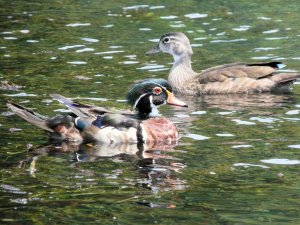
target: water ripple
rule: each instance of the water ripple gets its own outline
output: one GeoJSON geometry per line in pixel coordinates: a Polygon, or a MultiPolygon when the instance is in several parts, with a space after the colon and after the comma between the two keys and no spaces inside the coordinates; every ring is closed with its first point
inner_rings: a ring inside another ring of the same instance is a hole
{"type": "Polygon", "coordinates": [[[284,37],[275,37],[265,38],[265,40],[279,40],[288,39],[290,38],[286,36],[284,37]]]}
{"type": "Polygon", "coordinates": [[[36,40],[26,40],[27,43],[38,43],[40,41],[36,40]]]}
{"type": "Polygon", "coordinates": [[[137,56],[135,55],[126,55],[123,57],[128,58],[132,60],[136,59],[137,56]]]}
{"type": "Polygon", "coordinates": [[[12,34],[14,32],[12,31],[3,31],[5,32],[1,32],[1,34],[12,34]]]}
{"type": "Polygon", "coordinates": [[[224,112],[218,112],[219,115],[227,115],[235,113],[235,111],[228,111],[224,112]]]}
{"type": "Polygon", "coordinates": [[[138,61],[125,61],[121,63],[128,65],[132,64],[136,64],[140,62],[138,61]]]}
{"type": "Polygon", "coordinates": [[[235,145],[230,148],[234,148],[232,149],[240,148],[247,148],[254,147],[252,145],[248,145],[244,144],[245,145],[235,145]]]}
{"type": "Polygon", "coordinates": [[[208,16],[208,14],[193,13],[189,13],[191,14],[185,14],[184,16],[188,18],[194,19],[199,18],[204,18],[208,16]]]}
{"type": "Polygon", "coordinates": [[[82,49],[76,50],[77,53],[86,52],[96,51],[92,48],[86,48],[82,49]]]}
{"type": "Polygon", "coordinates": [[[18,198],[16,199],[10,199],[11,202],[25,205],[28,203],[28,199],[24,198],[18,198]]]}
{"type": "Polygon", "coordinates": [[[115,46],[109,46],[109,48],[114,49],[124,48],[122,47],[124,46],[120,46],[119,45],[115,46]]]}
{"type": "Polygon", "coordinates": [[[15,40],[19,38],[16,37],[2,37],[6,40],[15,40]]]}
{"type": "Polygon", "coordinates": [[[257,48],[254,48],[255,53],[256,52],[265,51],[275,50],[280,48],[278,47],[261,47],[257,48]]]}
{"type": "Polygon", "coordinates": [[[123,10],[137,10],[143,8],[147,8],[150,6],[148,5],[135,5],[131,6],[123,7],[123,10]]]}
{"type": "Polygon", "coordinates": [[[287,115],[295,115],[299,114],[300,110],[291,110],[285,113],[287,115]]]}
{"type": "Polygon", "coordinates": [[[257,19],[264,20],[271,20],[271,18],[267,17],[257,17],[257,19]]]}
{"type": "Polygon", "coordinates": [[[33,97],[38,95],[32,94],[28,94],[24,92],[16,94],[5,94],[6,96],[15,97],[33,97]]]}
{"type": "Polygon", "coordinates": [[[270,168],[270,167],[262,165],[257,164],[243,163],[234,163],[233,166],[238,167],[242,167],[246,168],[251,167],[257,167],[266,168],[264,169],[270,168]]]}
{"type": "Polygon", "coordinates": [[[248,25],[242,25],[237,28],[233,28],[232,30],[237,31],[246,31],[252,27],[248,25]]]}
{"type": "Polygon", "coordinates": [[[172,15],[168,15],[170,16],[163,16],[159,17],[162,19],[169,20],[171,20],[179,17],[172,15]]]}
{"type": "Polygon", "coordinates": [[[25,34],[29,33],[30,31],[25,29],[24,30],[20,30],[20,33],[25,34]]]}
{"type": "Polygon", "coordinates": [[[101,27],[107,28],[110,28],[114,26],[113,24],[108,24],[101,27]]]}
{"type": "Polygon", "coordinates": [[[266,34],[277,33],[279,30],[278,29],[275,29],[271,30],[264,31],[261,33],[266,34]]]}
{"type": "Polygon", "coordinates": [[[300,149],[300,144],[296,144],[298,145],[288,145],[289,148],[293,148],[300,149]]]}
{"type": "Polygon", "coordinates": [[[151,31],[153,29],[149,28],[139,28],[140,31],[151,31]]]}
{"type": "Polygon", "coordinates": [[[284,158],[274,158],[270,159],[260,160],[262,162],[270,164],[281,165],[295,165],[300,164],[300,160],[292,160],[284,158]]]}
{"type": "Polygon", "coordinates": [[[60,50],[65,50],[75,48],[83,47],[86,45],[69,45],[71,46],[66,46],[58,48],[60,50]]]}
{"type": "Polygon", "coordinates": [[[202,47],[204,45],[202,44],[191,44],[192,47],[202,47]]]}
{"type": "Polygon", "coordinates": [[[223,137],[234,137],[235,135],[234,134],[226,133],[217,133],[216,136],[223,137]]]}
{"type": "Polygon", "coordinates": [[[87,64],[87,62],[83,61],[70,61],[66,63],[69,63],[67,64],[81,65],[87,64]]]}
{"type": "Polygon", "coordinates": [[[202,115],[208,113],[205,111],[196,111],[191,113],[193,115],[202,115]]]}
{"type": "Polygon", "coordinates": [[[92,24],[90,23],[73,23],[65,25],[65,26],[70,27],[74,27],[85,26],[89,26],[92,24]]]}
{"type": "Polygon", "coordinates": [[[186,134],[188,135],[184,136],[195,140],[206,140],[210,138],[211,137],[202,136],[204,135],[195,134],[189,133],[191,134],[186,134]]]}
{"type": "Polygon", "coordinates": [[[209,41],[212,43],[223,43],[238,42],[247,41],[247,39],[243,38],[239,39],[227,40],[215,40],[209,41]]]}
{"type": "Polygon", "coordinates": [[[104,56],[103,59],[113,59],[113,56],[104,56]]]}
{"type": "Polygon", "coordinates": [[[136,68],[142,70],[157,71],[166,70],[169,69],[164,66],[165,65],[152,64],[148,64],[142,67],[136,68]]]}
{"type": "Polygon", "coordinates": [[[150,9],[160,9],[165,8],[165,6],[151,6],[150,9]]]}
{"type": "Polygon", "coordinates": [[[261,56],[251,57],[251,59],[258,60],[266,60],[274,58],[276,56],[271,55],[269,56],[261,56]]]}
{"type": "Polygon", "coordinates": [[[18,194],[26,194],[26,192],[22,191],[18,188],[10,185],[5,184],[1,184],[0,186],[2,189],[11,193],[18,194]]]}
{"type": "Polygon", "coordinates": [[[125,51],[122,50],[116,50],[114,51],[97,52],[93,54],[99,55],[110,54],[121,53],[125,51]]]}
{"type": "Polygon", "coordinates": [[[257,123],[246,121],[245,121],[238,119],[233,119],[232,121],[236,122],[238,125],[254,125],[257,123]]]}
{"type": "Polygon", "coordinates": [[[171,25],[170,23],[170,26],[176,28],[185,27],[186,25],[181,21],[173,21],[171,25]]]}
{"type": "Polygon", "coordinates": [[[278,121],[279,119],[268,117],[270,118],[266,117],[265,118],[261,117],[251,117],[250,120],[256,121],[264,123],[274,123],[278,121]]]}
{"type": "Polygon", "coordinates": [[[88,42],[95,43],[100,41],[98,39],[88,38],[79,38],[82,40],[88,42]]]}

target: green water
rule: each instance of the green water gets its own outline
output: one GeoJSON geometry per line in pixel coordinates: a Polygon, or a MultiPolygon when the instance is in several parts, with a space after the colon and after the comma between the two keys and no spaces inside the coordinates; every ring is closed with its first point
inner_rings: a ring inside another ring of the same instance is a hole
{"type": "Polygon", "coordinates": [[[46,115],[53,115],[65,109],[58,103],[50,99],[49,94],[58,93],[68,97],[77,98],[82,102],[120,109],[129,109],[123,100],[128,87],[136,80],[152,77],[166,77],[172,62],[171,56],[160,54],[152,57],[144,56],[145,52],[151,49],[162,34],[172,31],[181,31],[189,36],[194,50],[193,67],[199,71],[208,67],[231,62],[283,61],[287,66],[283,69],[290,71],[300,71],[300,43],[299,18],[300,2],[295,0],[283,1],[276,0],[258,1],[162,1],[84,1],[7,1],[1,0],[0,8],[0,81],[7,80],[23,87],[18,91],[0,90],[0,161],[1,165],[0,206],[0,224],[235,224],[300,224],[299,136],[300,132],[300,83],[293,84],[293,93],[286,95],[222,96],[208,96],[196,98],[181,98],[189,104],[189,109],[163,107],[160,111],[179,126],[181,137],[177,145],[162,151],[164,146],[157,147],[155,151],[144,151],[133,146],[123,146],[112,149],[102,146],[97,149],[86,146],[49,146],[44,132],[9,113],[5,105],[6,100],[13,100],[46,115]],[[28,151],[28,145],[32,145],[33,151],[28,151]],[[22,129],[13,133],[11,128],[22,129]]]}

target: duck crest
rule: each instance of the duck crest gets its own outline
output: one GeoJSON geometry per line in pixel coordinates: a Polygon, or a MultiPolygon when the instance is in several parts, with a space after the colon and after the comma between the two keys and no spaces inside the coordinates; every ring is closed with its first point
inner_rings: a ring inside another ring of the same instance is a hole
{"type": "Polygon", "coordinates": [[[152,93],[152,89],[156,86],[159,86],[167,90],[172,91],[172,87],[171,86],[166,80],[162,79],[147,79],[142,81],[132,86],[127,95],[126,98],[129,104],[133,106],[137,104],[136,101],[141,99],[144,96],[148,94],[152,93]]]}

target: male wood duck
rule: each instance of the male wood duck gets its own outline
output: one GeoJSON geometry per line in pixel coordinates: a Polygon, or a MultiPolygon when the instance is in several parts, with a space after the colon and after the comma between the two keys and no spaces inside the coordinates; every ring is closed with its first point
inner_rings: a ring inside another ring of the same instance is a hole
{"type": "Polygon", "coordinates": [[[191,57],[193,53],[188,37],[184,34],[180,32],[166,33],[161,37],[156,47],[146,53],[148,55],[160,52],[160,51],[172,55],[174,59],[174,63],[169,75],[168,79],[175,91],[188,95],[219,94],[238,93],[276,92],[285,92],[289,90],[289,86],[298,78],[300,77],[300,73],[290,73],[274,72],[278,69],[286,66],[280,62],[256,63],[252,64],[244,63],[235,63],[222,65],[210,68],[198,73],[193,70],[191,64],[191,57]]]}
{"type": "Polygon", "coordinates": [[[178,131],[175,125],[169,119],[159,116],[158,107],[165,104],[174,105],[184,107],[188,106],[185,103],[179,100],[173,95],[171,86],[165,79],[152,79],[143,81],[134,85],[128,92],[127,97],[129,103],[138,113],[128,112],[115,112],[107,110],[101,107],[77,103],[57,94],[53,94],[52,97],[67,106],[75,115],[59,115],[52,117],[46,117],[15,103],[10,102],[6,104],[11,110],[25,120],[50,133],[50,139],[69,142],[93,142],[113,144],[124,143],[130,144],[137,143],[154,144],[161,143],[163,144],[176,142],[178,138],[178,131]]]}

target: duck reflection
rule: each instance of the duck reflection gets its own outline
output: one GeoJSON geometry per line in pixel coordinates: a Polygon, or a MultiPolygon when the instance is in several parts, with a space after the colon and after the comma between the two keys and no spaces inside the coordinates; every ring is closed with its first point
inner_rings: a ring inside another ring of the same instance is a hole
{"type": "Polygon", "coordinates": [[[196,100],[192,97],[186,96],[180,98],[185,101],[189,106],[189,110],[196,110],[208,108],[218,108],[224,110],[228,110],[232,111],[239,110],[244,110],[253,108],[257,109],[258,108],[262,108],[262,109],[275,107],[284,105],[285,104],[293,102],[294,98],[292,93],[288,94],[279,94],[261,93],[256,95],[246,94],[239,94],[217,95],[207,95],[199,96],[196,100]]]}
{"type": "Polygon", "coordinates": [[[173,148],[178,144],[176,142],[166,145],[153,145],[131,144],[105,145],[107,144],[92,143],[77,145],[68,143],[52,144],[41,146],[35,148],[29,149],[29,158],[20,162],[20,167],[23,167],[29,164],[29,172],[31,176],[35,177],[36,173],[38,173],[37,168],[39,156],[54,156],[66,153],[71,153],[71,159],[73,167],[79,163],[92,162],[105,158],[109,158],[113,160],[118,159],[118,161],[127,161],[136,165],[140,175],[136,180],[136,185],[139,187],[148,189],[155,193],[163,191],[182,190],[186,188],[186,182],[178,177],[178,175],[185,166],[184,164],[180,162],[181,159],[172,155],[184,152],[173,148]]]}

